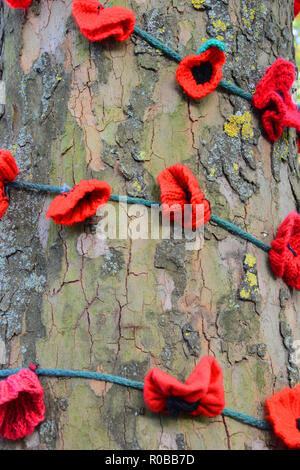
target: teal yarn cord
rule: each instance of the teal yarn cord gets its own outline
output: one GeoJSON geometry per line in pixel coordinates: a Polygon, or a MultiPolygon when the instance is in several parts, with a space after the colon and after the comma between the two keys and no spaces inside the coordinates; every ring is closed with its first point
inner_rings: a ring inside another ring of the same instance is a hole
{"type": "MultiPolygon", "coordinates": [[[[37,368],[34,372],[39,376],[62,378],[74,378],[94,380],[104,381],[107,382],[136,389],[143,390],[144,386],[143,382],[135,381],[125,378],[108,374],[85,371],[78,371],[59,369],[51,369],[37,368]]],[[[247,414],[224,408],[222,415],[228,417],[229,417],[244,423],[264,430],[270,430],[271,427],[267,421],[252,417],[247,414]]],[[[22,369],[18,368],[19,369],[6,369],[0,370],[0,378],[4,378],[17,373],[22,369]]]]}
{"type": "Polygon", "coordinates": [[[180,61],[184,58],[179,54],[177,53],[166,45],[153,36],[142,29],[136,25],[135,24],[134,31],[135,33],[155,48],[158,49],[166,55],[168,56],[177,62],[182,62],[180,61]]]}
{"type": "Polygon", "coordinates": [[[271,249],[271,247],[267,245],[255,237],[234,224],[225,220],[224,220],[217,216],[213,214],[211,216],[211,221],[214,222],[226,230],[250,242],[266,252],[269,252],[271,249]]]}
{"type": "Polygon", "coordinates": [[[264,430],[270,430],[272,429],[270,424],[266,421],[258,418],[255,418],[244,413],[229,409],[225,408],[224,407],[222,414],[224,416],[229,417],[236,420],[257,428],[264,430]]]}
{"type": "Polygon", "coordinates": [[[219,84],[219,85],[227,91],[238,96],[239,96],[244,99],[250,101],[252,101],[253,97],[254,96],[250,93],[234,85],[223,79],[222,79],[219,84]]]}
{"type": "MultiPolygon", "coordinates": [[[[217,216],[213,214],[211,216],[211,221],[215,223],[223,228],[228,231],[250,242],[259,248],[267,252],[271,251],[271,247],[267,245],[258,239],[254,236],[245,231],[236,225],[217,216]]],[[[6,187],[10,188],[34,190],[59,194],[66,192],[71,188],[65,187],[60,187],[36,184],[32,183],[20,182],[16,181],[7,184],[6,187]]],[[[111,194],[110,199],[112,201],[122,203],[120,202],[131,204],[139,204],[144,205],[148,207],[155,206],[160,206],[160,202],[145,199],[126,196],[114,194],[111,194]]]]}

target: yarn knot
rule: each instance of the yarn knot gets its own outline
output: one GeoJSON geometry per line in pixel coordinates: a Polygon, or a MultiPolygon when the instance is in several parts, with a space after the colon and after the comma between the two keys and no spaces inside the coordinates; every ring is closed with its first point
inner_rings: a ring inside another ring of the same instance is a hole
{"type": "Polygon", "coordinates": [[[189,413],[196,411],[200,403],[200,400],[193,402],[190,403],[180,399],[177,397],[171,396],[167,398],[167,410],[170,415],[175,418],[177,418],[178,417],[180,412],[189,413]]]}
{"type": "Polygon", "coordinates": [[[9,151],[5,149],[1,149],[0,152],[0,219],[2,218],[6,211],[9,205],[9,200],[8,196],[6,192],[5,184],[14,181],[15,177],[18,175],[19,171],[13,156],[9,151]]]}

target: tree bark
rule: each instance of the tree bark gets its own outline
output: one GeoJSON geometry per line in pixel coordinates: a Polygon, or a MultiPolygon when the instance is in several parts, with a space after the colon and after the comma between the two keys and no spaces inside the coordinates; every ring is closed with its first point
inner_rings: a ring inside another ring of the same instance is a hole
{"type": "MultiPolygon", "coordinates": [[[[205,228],[205,241],[201,250],[187,250],[185,240],[99,240],[96,235],[99,216],[72,228],[58,226],[44,217],[52,198],[42,194],[11,190],[9,208],[0,225],[0,362],[4,369],[25,366],[36,359],[42,367],[100,371],[142,381],[151,367],[156,366],[184,382],[203,354],[215,356],[223,370],[227,407],[263,419],[265,400],[278,390],[299,381],[298,367],[293,361],[293,341],[300,338],[299,308],[300,295],[271,274],[267,254],[209,222],[205,228]]],[[[96,178],[110,182],[114,193],[158,199],[159,193],[156,177],[164,168],[179,162],[187,164],[196,175],[214,213],[236,223],[267,243],[272,241],[281,222],[291,210],[299,210],[300,192],[295,130],[289,128],[273,147],[265,138],[258,115],[247,101],[219,90],[198,102],[187,100],[175,80],[176,64],[133,35],[124,44],[110,40],[100,43],[89,43],[81,34],[71,16],[71,0],[34,0],[28,12],[10,9],[1,1],[1,59],[2,79],[6,85],[6,105],[1,107],[0,132],[1,147],[12,151],[21,171],[19,180],[72,186],[82,179],[96,178]]],[[[110,384],[86,380],[41,378],[45,390],[46,418],[33,434],[16,443],[0,440],[0,449],[239,449],[281,448],[273,435],[222,417],[211,419],[202,417],[177,419],[152,413],[145,408],[141,392],[110,384]]],[[[132,0],[112,2],[135,10],[138,25],[184,55],[194,54],[205,39],[216,37],[227,44],[227,60],[224,69],[224,77],[252,93],[268,66],[280,56],[293,61],[292,0],[190,0],[132,0]]]]}

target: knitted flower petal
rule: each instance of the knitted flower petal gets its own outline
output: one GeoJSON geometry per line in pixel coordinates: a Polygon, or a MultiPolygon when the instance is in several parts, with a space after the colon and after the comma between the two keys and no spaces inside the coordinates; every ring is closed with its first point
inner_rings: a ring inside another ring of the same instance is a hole
{"type": "Polygon", "coordinates": [[[35,373],[28,369],[22,369],[16,374],[10,376],[6,379],[0,382],[0,436],[4,438],[14,440],[22,438],[27,435],[32,433],[37,425],[44,420],[45,408],[43,400],[43,389],[35,373]]]}
{"type": "Polygon", "coordinates": [[[186,93],[193,99],[200,99],[215,90],[223,76],[222,68],[226,59],[224,52],[217,47],[213,46],[199,54],[185,57],[180,63],[176,72],[176,79],[186,93]]]}
{"type": "Polygon", "coordinates": [[[1,149],[0,152],[0,182],[3,183],[8,183],[14,180],[17,175],[18,175],[19,171],[13,156],[9,151],[5,149],[1,149]]]}
{"type": "Polygon", "coordinates": [[[101,6],[98,0],[73,0],[73,15],[83,35],[91,41],[100,41],[110,37],[112,37],[119,41],[123,41],[128,38],[133,31],[135,23],[135,15],[133,11],[125,8],[116,6],[109,8],[105,8],[101,6]]]}
{"type": "Polygon", "coordinates": [[[211,216],[209,203],[204,197],[196,178],[187,166],[180,164],[175,164],[161,172],[157,178],[161,192],[161,201],[163,205],[163,215],[180,224],[185,227],[194,229],[208,222],[211,216]],[[191,207],[192,211],[184,210],[188,203],[191,207]],[[197,206],[202,206],[200,211],[197,210],[197,206]]]}
{"type": "Polygon", "coordinates": [[[96,180],[82,180],[79,184],[75,186],[69,191],[58,196],[52,201],[46,214],[48,218],[52,218],[56,224],[72,225],[83,221],[87,218],[95,214],[98,208],[104,206],[110,198],[111,188],[109,184],[105,182],[96,180]]]}
{"type": "Polygon", "coordinates": [[[14,8],[27,9],[30,5],[32,1],[33,0],[6,0],[6,1],[10,7],[14,8]]]}
{"type": "Polygon", "coordinates": [[[172,413],[175,403],[175,411],[180,411],[187,405],[191,406],[189,413],[193,415],[203,415],[212,417],[220,415],[225,405],[225,399],[223,385],[223,376],[221,368],[217,362],[213,357],[204,356],[194,370],[185,383],[181,382],[157,368],[152,369],[145,377],[144,386],[144,399],[147,406],[152,412],[172,413]]]}
{"type": "Polygon", "coordinates": [[[295,19],[300,12],[300,0],[295,0],[294,3],[294,17],[295,19]]]}
{"type": "Polygon", "coordinates": [[[289,91],[295,80],[295,68],[293,64],[283,59],[277,59],[272,66],[267,69],[264,76],[257,86],[253,99],[254,106],[262,111],[262,123],[267,135],[271,141],[276,141],[282,134],[284,127],[295,127],[299,132],[300,128],[300,114],[296,105],[293,101],[289,91]]]}
{"type": "Polygon", "coordinates": [[[290,448],[296,449],[300,449],[300,385],[297,385],[294,389],[286,388],[281,391],[274,394],[271,398],[267,400],[266,405],[268,415],[267,416],[268,420],[272,423],[275,434],[282,439],[285,444],[290,448]]]}
{"type": "Polygon", "coordinates": [[[270,265],[275,275],[279,277],[283,277],[284,281],[290,286],[300,290],[300,215],[296,212],[292,212],[287,216],[279,227],[276,235],[276,239],[270,244],[272,248],[269,253],[270,265]]]}
{"type": "Polygon", "coordinates": [[[9,200],[5,192],[5,188],[3,184],[4,183],[0,183],[0,219],[2,218],[6,211],[9,205],[9,200]]]}

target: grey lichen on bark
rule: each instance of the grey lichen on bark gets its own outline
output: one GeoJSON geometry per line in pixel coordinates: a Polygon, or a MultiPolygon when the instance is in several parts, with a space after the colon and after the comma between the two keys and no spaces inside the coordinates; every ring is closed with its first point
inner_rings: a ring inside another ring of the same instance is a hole
{"type": "MultiPolygon", "coordinates": [[[[211,223],[206,225],[202,250],[187,251],[185,240],[98,240],[96,234],[101,215],[72,228],[59,227],[44,217],[51,198],[43,195],[11,190],[9,208],[0,226],[0,357],[3,367],[27,366],[34,359],[44,367],[98,370],[142,381],[149,368],[156,365],[184,382],[202,355],[214,355],[223,368],[227,407],[258,417],[264,417],[264,402],[274,391],[299,381],[297,365],[293,361],[293,341],[299,338],[299,295],[271,274],[266,254],[211,223]]],[[[115,193],[158,199],[159,193],[156,177],[164,168],[178,162],[186,163],[195,174],[215,213],[234,222],[268,243],[273,239],[279,224],[291,210],[299,209],[299,164],[297,159],[295,130],[289,128],[273,147],[265,138],[258,115],[248,102],[219,90],[198,102],[191,102],[175,82],[176,64],[133,35],[125,42],[89,43],[80,33],[71,15],[71,0],[34,0],[29,11],[10,10],[1,1],[1,78],[6,82],[7,100],[0,119],[0,147],[12,150],[20,169],[20,180],[72,185],[85,177],[107,180],[115,193]]],[[[0,448],[81,449],[214,449],[274,448],[280,445],[272,435],[225,418],[193,418],[173,419],[146,411],[141,392],[99,382],[43,378],[47,416],[34,434],[17,443],[0,440],[0,448]]],[[[268,0],[192,0],[133,0],[112,2],[135,10],[138,24],[183,55],[194,53],[207,38],[216,37],[227,43],[225,78],[253,93],[266,68],[279,56],[294,61],[292,26],[292,1],[268,0]]]]}

